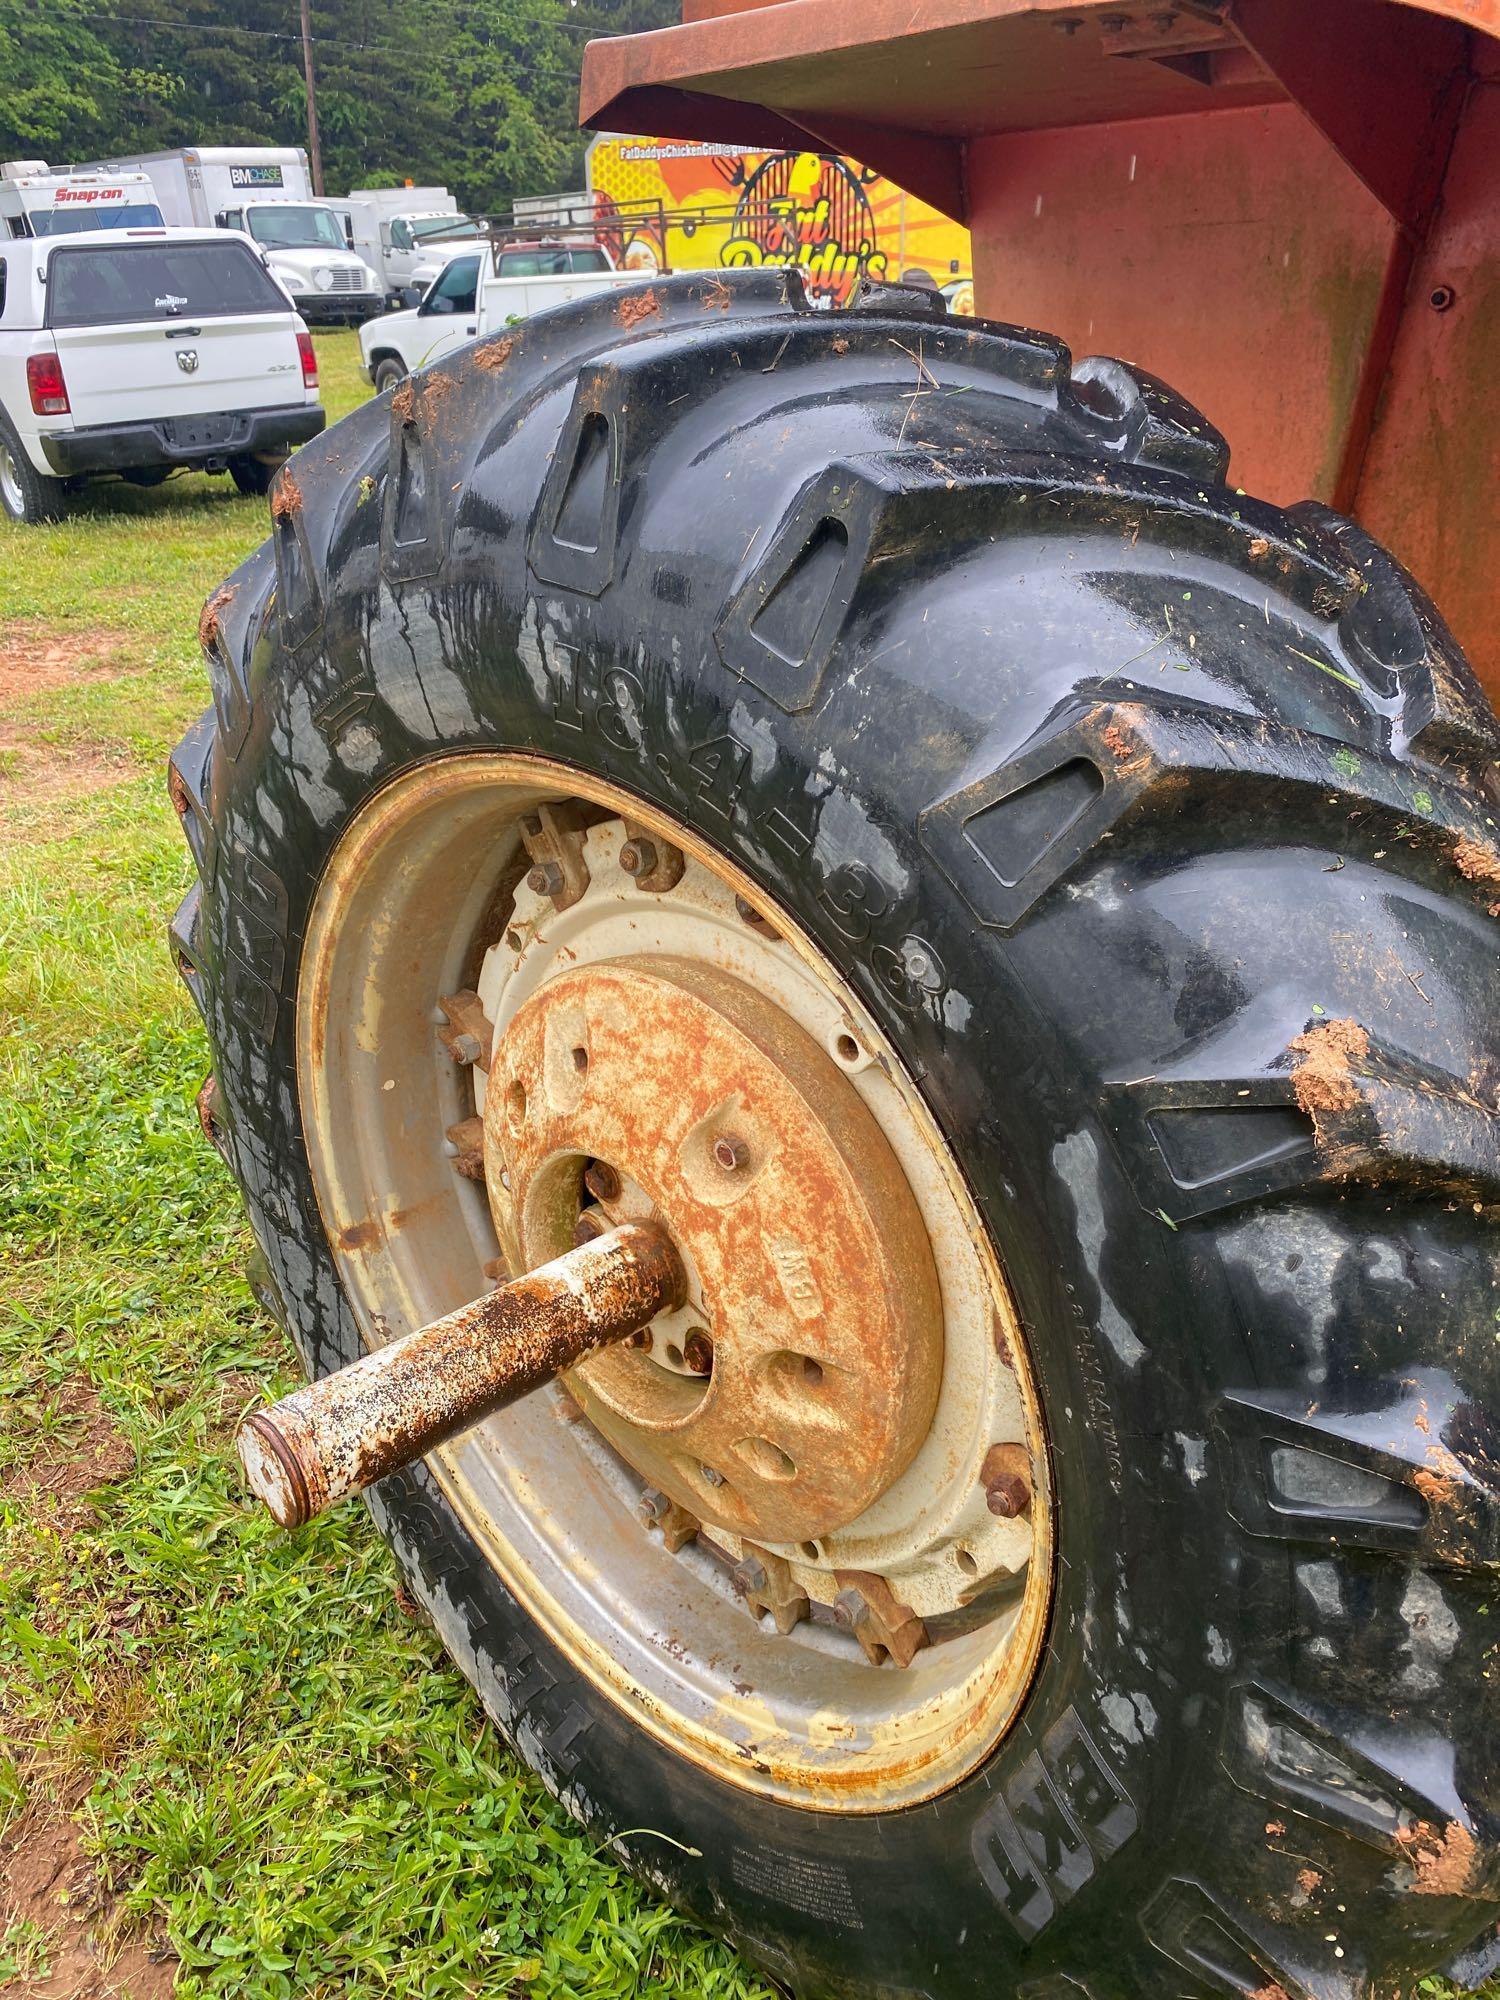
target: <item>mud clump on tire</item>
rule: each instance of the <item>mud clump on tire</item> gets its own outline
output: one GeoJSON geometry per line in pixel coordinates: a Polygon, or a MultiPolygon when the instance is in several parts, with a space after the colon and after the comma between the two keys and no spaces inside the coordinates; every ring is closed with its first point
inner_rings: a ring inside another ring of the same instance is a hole
{"type": "Polygon", "coordinates": [[[1299,1107],[1314,1119],[1318,1113],[1356,1110],[1362,1100],[1353,1079],[1356,1067],[1368,1057],[1370,1044],[1368,1032],[1355,1020],[1345,1019],[1322,1022],[1291,1042],[1291,1050],[1303,1058],[1294,1073],[1294,1093],[1299,1107]]]}

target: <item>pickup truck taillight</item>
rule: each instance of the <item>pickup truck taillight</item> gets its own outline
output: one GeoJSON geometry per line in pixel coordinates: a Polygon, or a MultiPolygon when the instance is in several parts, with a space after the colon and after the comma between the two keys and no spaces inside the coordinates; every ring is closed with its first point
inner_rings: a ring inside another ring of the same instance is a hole
{"type": "Polygon", "coordinates": [[[297,333],[297,342],[305,388],[315,390],[318,386],[318,368],[316,356],[310,334],[304,330],[297,333]]]}
{"type": "Polygon", "coordinates": [[[61,415],[70,413],[69,399],[60,359],[55,353],[28,356],[26,367],[27,383],[33,412],[39,415],[61,415]]]}

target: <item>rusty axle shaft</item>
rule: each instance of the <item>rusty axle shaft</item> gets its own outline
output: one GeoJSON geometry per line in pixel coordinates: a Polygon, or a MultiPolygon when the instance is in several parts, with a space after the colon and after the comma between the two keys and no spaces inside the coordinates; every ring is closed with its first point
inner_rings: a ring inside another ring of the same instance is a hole
{"type": "Polygon", "coordinates": [[[662,1231],[648,1225],[628,1224],[586,1242],[534,1271],[317,1381],[245,1420],[235,1442],[252,1489],[283,1527],[302,1525],[340,1498],[411,1463],[457,1432],[529,1393],[598,1348],[625,1337],[683,1302],[685,1281],[680,1259],[662,1231]]]}

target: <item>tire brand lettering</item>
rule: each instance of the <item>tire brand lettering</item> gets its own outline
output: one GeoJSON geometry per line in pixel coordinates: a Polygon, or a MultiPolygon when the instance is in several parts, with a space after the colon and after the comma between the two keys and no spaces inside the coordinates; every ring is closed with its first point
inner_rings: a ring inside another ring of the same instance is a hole
{"type": "Polygon", "coordinates": [[[514,1732],[528,1731],[534,1738],[544,1760],[565,1776],[576,1767],[580,1753],[575,1747],[591,1725],[591,1718],[579,1703],[570,1701],[554,1719],[547,1712],[558,1684],[554,1673],[535,1657],[534,1650],[519,1633],[513,1634],[499,1659],[512,1712],[509,1724],[514,1732]]]}
{"type": "Polygon", "coordinates": [[[1104,1449],[1110,1488],[1117,1496],[1123,1491],[1123,1455],[1103,1370],[1098,1357],[1096,1332],[1078,1300],[1070,1298],[1068,1304],[1074,1324],[1074,1350],[1087,1402],[1091,1427],[1104,1449]]]}
{"type": "Polygon", "coordinates": [[[982,1879],[1022,1938],[1035,1937],[1139,1827],[1137,1812],[1071,1706],[1045,1735],[1040,1750],[1027,1757],[985,1809],[974,1829],[970,1844],[982,1879]]]}
{"type": "Polygon", "coordinates": [[[699,780],[693,793],[698,802],[724,821],[731,819],[752,761],[749,750],[730,734],[716,737],[690,751],[686,762],[699,780]]]}

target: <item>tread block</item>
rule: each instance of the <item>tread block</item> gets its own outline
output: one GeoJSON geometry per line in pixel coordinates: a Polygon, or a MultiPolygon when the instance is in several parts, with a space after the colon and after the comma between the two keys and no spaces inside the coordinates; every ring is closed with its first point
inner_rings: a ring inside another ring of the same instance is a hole
{"type": "Polygon", "coordinates": [[[1048,736],[924,810],[918,823],[920,843],[949,877],[981,924],[1004,932],[1014,929],[1049,892],[1110,837],[1138,820],[1210,813],[1227,784],[1242,808],[1260,792],[1267,811],[1322,813],[1330,800],[1386,811],[1396,823],[1418,822],[1455,843],[1494,844],[1483,813],[1468,792],[1435,780],[1426,788],[1405,768],[1315,733],[1227,714],[1130,701],[1099,705],[1061,718],[1048,736]],[[1013,800],[1011,827],[1051,833],[1015,872],[1024,845],[1017,832],[999,838],[1012,863],[997,866],[986,851],[985,821],[1013,800]],[[1071,798],[1081,809],[1057,813],[1048,829],[1039,791],[1027,805],[1019,797],[1050,780],[1051,799],[1071,798]],[[1078,773],[1059,783],[1054,775],[1079,762],[1092,765],[1099,784],[1092,800],[1082,798],[1090,781],[1078,773]]]}
{"type": "Polygon", "coordinates": [[[1244,1791],[1395,1857],[1427,1893],[1488,1899],[1500,1883],[1500,1850],[1454,1788],[1455,1745],[1436,1731],[1414,1728],[1410,1720],[1315,1706],[1289,1691],[1247,1681],[1235,1689],[1226,1707],[1220,1754],[1231,1777],[1244,1791]]]}
{"type": "Polygon", "coordinates": [[[1242,1016],[1141,1080],[1106,1080],[1100,1108],[1129,1167],[1141,1206],[1176,1223],[1205,1216],[1236,1205],[1315,1185],[1396,1184],[1413,1196],[1456,1195],[1469,1200],[1500,1198],[1500,1115],[1447,1074],[1418,1066],[1376,1043],[1337,1077],[1336,1108],[1299,1100],[1297,1078],[1302,1052],[1281,1045],[1285,1026],[1268,1015],[1263,1023],[1242,1016]]]}
{"type": "Polygon", "coordinates": [[[1444,1370],[1416,1368],[1396,1380],[1368,1384],[1360,1409],[1267,1392],[1237,1391],[1225,1396],[1212,1417],[1213,1434],[1224,1464],[1231,1514],[1246,1532],[1266,1538],[1375,1550],[1469,1573],[1500,1574],[1500,1428],[1485,1421],[1444,1370]]]}
{"type": "Polygon", "coordinates": [[[1317,503],[1307,503],[1291,510],[1293,517],[1310,525],[1362,579],[1362,595],[1341,621],[1340,636],[1351,658],[1382,692],[1405,691],[1403,727],[1412,750],[1440,761],[1457,760],[1491,773],[1500,751],[1500,724],[1451,634],[1430,599],[1397,561],[1351,520],[1317,503]]]}
{"type": "MultiPolygon", "coordinates": [[[[428,422],[433,402],[431,386],[416,376],[397,390],[390,403],[390,424],[380,532],[382,573],[392,584],[420,580],[436,575],[443,558],[441,487],[428,422]]],[[[445,393],[453,378],[447,375],[435,378],[445,384],[445,393]]]]}
{"type": "Polygon", "coordinates": [[[253,707],[249,690],[249,664],[263,624],[263,614],[274,597],[277,570],[269,542],[256,549],[207,600],[200,615],[199,637],[212,694],[220,745],[227,760],[235,761],[248,735],[253,707]]]}
{"type": "Polygon", "coordinates": [[[1219,485],[1227,477],[1230,454],[1226,440],[1199,410],[1161,380],[1142,369],[1108,357],[1089,357],[1075,365],[1071,381],[1075,399],[1089,414],[1110,426],[1112,447],[1127,459],[1219,485]]]}
{"type": "Polygon", "coordinates": [[[528,547],[529,565],[538,580],[598,597],[614,578],[627,449],[626,411],[616,378],[595,367],[582,373],[533,517],[528,547]]]}
{"type": "Polygon", "coordinates": [[[1324,1990],[1271,1954],[1262,1941],[1251,1935],[1243,1918],[1193,1880],[1179,1877],[1170,1879],[1147,1903],[1140,1920],[1146,1937],[1169,1961],[1203,1981],[1214,1993],[1237,1996],[1237,2000],[1267,2000],[1278,1992],[1288,2000],[1327,2000],[1324,1990]]]}
{"type": "Polygon", "coordinates": [[[218,844],[211,816],[209,798],[212,762],[217,733],[213,710],[203,713],[183,736],[170,755],[168,765],[168,791],[191,852],[201,884],[211,889],[216,875],[218,844]]]}
{"type": "Polygon", "coordinates": [[[725,666],[765,694],[787,714],[815,707],[822,693],[827,670],[866,568],[885,498],[881,490],[847,466],[833,466],[802,490],[763,557],[734,595],[719,622],[715,642],[725,666]]]}
{"type": "Polygon", "coordinates": [[[309,540],[303,485],[289,462],[277,474],[271,489],[272,542],[277,576],[277,599],[281,631],[287,645],[295,651],[322,628],[323,598],[309,540]]]}
{"type": "Polygon", "coordinates": [[[207,1024],[207,996],[203,977],[204,969],[200,946],[201,886],[194,883],[178,906],[169,926],[169,942],[177,968],[200,1014],[207,1024]]]}

